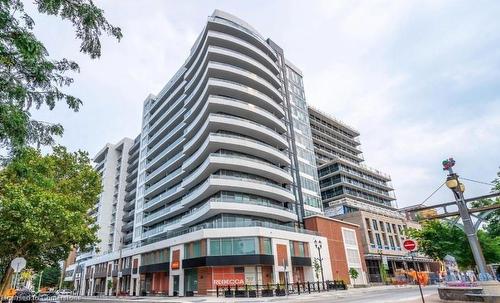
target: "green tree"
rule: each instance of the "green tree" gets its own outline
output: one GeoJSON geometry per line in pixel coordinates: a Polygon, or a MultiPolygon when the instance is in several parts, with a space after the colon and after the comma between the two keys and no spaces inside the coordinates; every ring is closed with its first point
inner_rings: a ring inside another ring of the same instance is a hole
{"type": "Polygon", "coordinates": [[[4,269],[0,291],[2,291],[11,273],[9,263],[13,258],[21,256],[27,259],[28,267],[38,271],[61,260],[65,259],[72,248],[86,249],[94,245],[98,240],[96,236],[97,227],[94,221],[87,213],[97,200],[101,190],[101,180],[99,174],[92,168],[88,154],[80,151],[71,153],[62,147],[55,147],[52,154],[43,156],[39,151],[31,148],[24,149],[15,155],[11,162],[7,166],[0,170],[0,232],[2,236],[0,248],[0,260],[4,269]]]}
{"type": "Polygon", "coordinates": [[[353,281],[354,286],[355,285],[355,281],[359,276],[359,275],[358,271],[354,268],[350,268],[349,271],[349,275],[353,281]]]}
{"type": "MultiPolygon", "coordinates": [[[[63,88],[72,84],[73,80],[66,72],[79,72],[78,63],[66,59],[54,60],[49,58],[49,54],[42,42],[37,39],[34,33],[35,22],[24,10],[24,6],[22,0],[0,0],[0,148],[5,148],[12,152],[25,145],[33,143],[45,145],[53,143],[53,135],[62,135],[63,127],[58,124],[50,124],[32,119],[30,112],[33,108],[38,109],[44,105],[52,111],[58,101],[64,101],[70,109],[77,111],[83,102],[78,98],[63,92],[63,88]]],[[[101,54],[101,44],[99,39],[103,32],[114,37],[119,40],[122,36],[120,28],[111,25],[105,18],[102,10],[95,6],[91,0],[32,0],[40,13],[57,16],[70,21],[75,29],[77,38],[81,40],[80,51],[88,55],[92,58],[98,58],[101,54]]]]}
{"type": "Polygon", "coordinates": [[[319,280],[319,279],[321,272],[322,268],[321,270],[321,265],[318,259],[316,258],[314,258],[313,265],[314,272],[317,280],[319,280]]]}
{"type": "MultiPolygon", "coordinates": [[[[500,237],[500,208],[488,214],[485,218],[486,222],[484,227],[490,236],[495,237],[500,237]]],[[[480,207],[493,205],[500,204],[500,198],[498,197],[495,199],[485,199],[478,201],[473,202],[472,205],[474,207],[480,207]]],[[[491,183],[493,183],[492,192],[500,192],[500,170],[497,174],[497,178],[491,183]]]]}
{"type": "Polygon", "coordinates": [[[38,273],[35,278],[33,283],[37,287],[40,280],[40,276],[42,279],[40,285],[42,287],[55,287],[59,285],[59,281],[61,276],[61,269],[58,263],[55,263],[55,264],[49,267],[47,267],[38,273]]]}
{"type": "MultiPolygon", "coordinates": [[[[410,237],[416,239],[419,246],[419,250],[428,256],[438,260],[443,260],[446,255],[452,255],[456,258],[458,265],[462,268],[472,268],[475,264],[472,253],[467,239],[463,231],[459,228],[450,223],[436,220],[422,222],[422,229],[408,229],[410,237]]],[[[478,230],[478,237],[482,247],[485,258],[488,263],[495,263],[500,262],[500,237],[493,237],[483,230],[478,230]]]]}

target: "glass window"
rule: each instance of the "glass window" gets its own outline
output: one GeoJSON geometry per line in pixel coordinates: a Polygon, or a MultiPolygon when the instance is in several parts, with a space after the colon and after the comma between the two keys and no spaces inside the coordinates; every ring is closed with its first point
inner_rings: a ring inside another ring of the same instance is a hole
{"type": "Polygon", "coordinates": [[[263,238],[262,241],[262,254],[272,255],[272,251],[271,240],[270,238],[263,238]]]}
{"type": "Polygon", "coordinates": [[[220,256],[221,252],[221,250],[220,246],[221,240],[219,239],[210,239],[210,255],[213,256],[220,256]]]}
{"type": "Polygon", "coordinates": [[[255,238],[234,238],[233,241],[233,254],[236,255],[240,255],[255,254],[255,238]]]}
{"type": "Polygon", "coordinates": [[[374,230],[378,230],[378,224],[376,220],[374,219],[372,219],[373,227],[374,230]]]}
{"type": "Polygon", "coordinates": [[[224,238],[222,239],[221,240],[221,245],[222,255],[232,255],[232,239],[230,238],[224,238]]]}
{"type": "Polygon", "coordinates": [[[200,241],[197,241],[193,242],[193,255],[191,256],[192,258],[196,257],[200,257],[201,255],[201,245],[200,241]]]}
{"type": "Polygon", "coordinates": [[[378,246],[380,247],[382,246],[381,237],[380,239],[380,234],[376,233],[375,235],[376,237],[376,241],[378,246]]]}

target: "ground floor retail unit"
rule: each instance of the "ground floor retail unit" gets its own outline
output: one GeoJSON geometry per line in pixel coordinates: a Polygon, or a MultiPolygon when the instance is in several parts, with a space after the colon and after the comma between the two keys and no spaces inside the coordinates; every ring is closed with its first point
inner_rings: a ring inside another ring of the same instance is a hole
{"type": "MultiPolygon", "coordinates": [[[[314,245],[314,240],[327,242],[325,238],[311,233],[302,233],[258,227],[254,228],[228,229],[222,238],[220,232],[209,230],[201,230],[176,238],[164,240],[140,247],[123,250],[121,259],[114,253],[89,259],[78,265],[74,279],[75,287],[81,295],[114,295],[118,291],[121,295],[140,296],[154,295],[163,296],[208,295],[215,294],[217,287],[243,287],[256,284],[261,286],[301,282],[313,282],[318,280],[313,264],[320,254],[314,245]]],[[[333,280],[329,258],[322,258],[324,280],[333,280]]],[[[328,245],[321,249],[324,256],[329,256],[328,245]]]]}

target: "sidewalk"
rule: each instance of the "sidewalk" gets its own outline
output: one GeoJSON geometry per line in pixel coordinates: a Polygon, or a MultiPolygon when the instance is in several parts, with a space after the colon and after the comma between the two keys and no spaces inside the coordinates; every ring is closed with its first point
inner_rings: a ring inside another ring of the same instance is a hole
{"type": "MultiPolygon", "coordinates": [[[[390,286],[376,286],[364,288],[351,288],[347,290],[342,290],[298,295],[291,295],[287,297],[269,297],[247,298],[230,298],[210,296],[180,297],[125,297],[121,298],[109,297],[80,297],[82,302],[83,301],[120,302],[124,303],[133,302],[163,302],[167,303],[180,302],[178,303],[187,302],[214,303],[219,302],[265,302],[288,301],[295,301],[299,302],[322,298],[336,299],[348,297],[349,295],[369,293],[384,290],[388,290],[388,291],[399,288],[418,289],[416,285],[396,286],[388,285],[390,286]]],[[[432,297],[435,295],[426,296],[426,303],[441,302],[436,293],[437,300],[427,300],[432,297]]],[[[414,301],[413,298],[408,298],[400,302],[408,302],[415,303],[422,301],[419,299],[414,301]]]]}

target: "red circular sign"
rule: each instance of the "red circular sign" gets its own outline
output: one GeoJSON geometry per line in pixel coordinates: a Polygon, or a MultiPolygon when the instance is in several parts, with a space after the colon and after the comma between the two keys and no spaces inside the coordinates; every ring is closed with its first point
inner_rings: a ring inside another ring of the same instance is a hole
{"type": "Polygon", "coordinates": [[[408,239],[403,242],[403,246],[406,250],[411,251],[415,250],[416,248],[416,242],[414,240],[408,239]]]}

